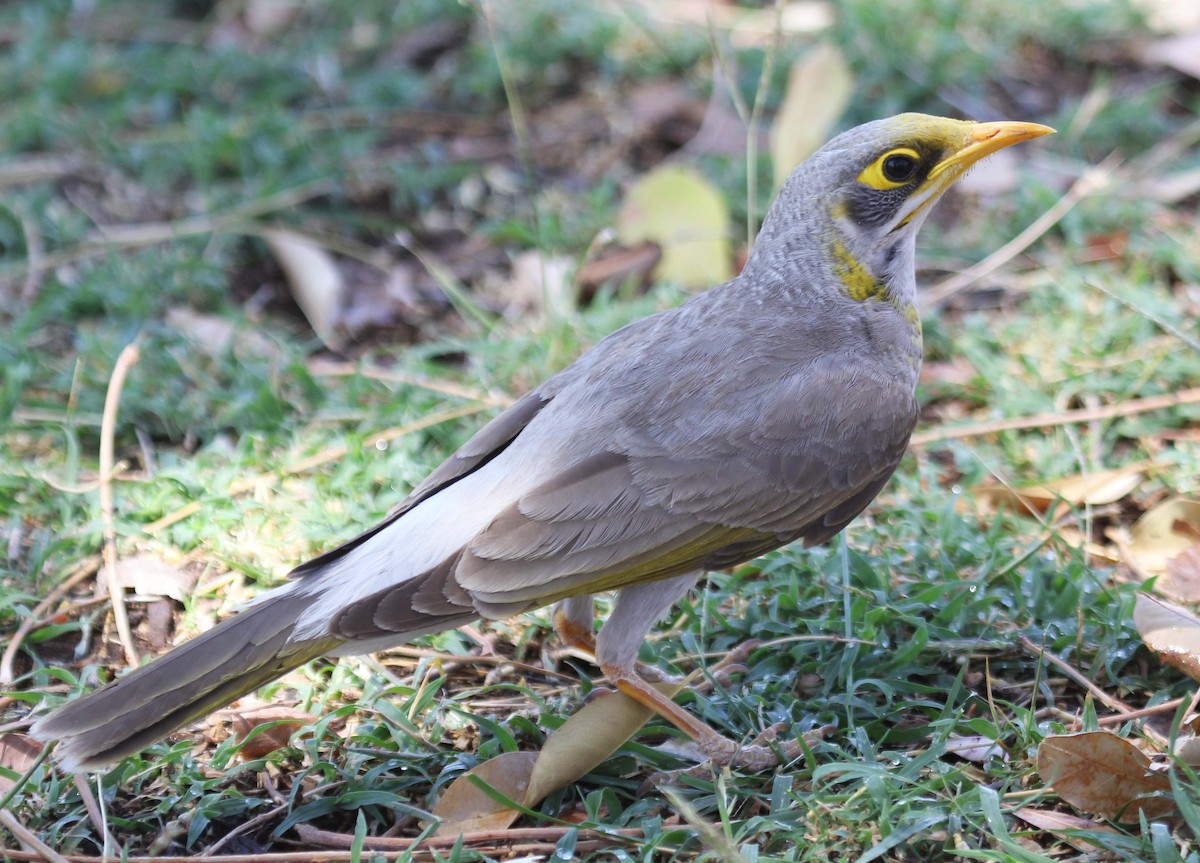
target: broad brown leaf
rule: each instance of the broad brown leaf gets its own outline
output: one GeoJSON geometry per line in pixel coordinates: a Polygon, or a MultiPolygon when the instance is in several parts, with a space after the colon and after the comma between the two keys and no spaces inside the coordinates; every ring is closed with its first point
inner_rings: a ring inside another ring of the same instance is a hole
{"type": "Polygon", "coordinates": [[[522,814],[517,810],[507,807],[487,794],[472,778],[482,782],[514,801],[522,801],[526,796],[530,778],[538,752],[506,752],[480,764],[456,779],[448,786],[431,812],[441,820],[434,836],[450,836],[485,830],[505,830],[522,814]]]}
{"type": "Polygon", "coordinates": [[[1163,662],[1180,670],[1193,679],[1200,680],[1200,619],[1186,609],[1144,593],[1136,595],[1133,619],[1135,627],[1145,643],[1163,662]]]}
{"type": "Polygon", "coordinates": [[[1150,759],[1132,743],[1109,732],[1098,731],[1047,737],[1040,746],[1037,757],[1037,770],[1044,783],[1052,788],[1062,799],[1078,809],[1121,822],[1137,822],[1140,811],[1150,820],[1168,815],[1177,810],[1169,794],[1170,784],[1167,776],[1150,772],[1150,759]]]}

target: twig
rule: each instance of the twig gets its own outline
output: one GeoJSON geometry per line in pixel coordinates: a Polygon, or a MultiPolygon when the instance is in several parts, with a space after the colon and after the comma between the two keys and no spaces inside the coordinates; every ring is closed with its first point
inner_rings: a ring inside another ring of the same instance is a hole
{"type": "Polygon", "coordinates": [[[1109,185],[1115,169],[1122,159],[1116,154],[1112,154],[1097,166],[1086,171],[1059,200],[1012,240],[975,265],[936,284],[923,293],[921,301],[924,308],[933,309],[943,304],[956,294],[993,272],[1014,258],[1047,232],[1083,199],[1109,185]]]}
{"type": "Polygon", "coordinates": [[[124,856],[124,850],[113,835],[108,831],[104,817],[96,797],[93,793],[89,784],[87,774],[72,774],[72,780],[97,834],[104,837],[105,848],[120,856],[124,856]]]}
{"type": "MultiPolygon", "coordinates": [[[[555,842],[570,831],[578,829],[580,840],[608,839],[639,839],[645,834],[641,828],[630,828],[608,831],[578,828],[573,825],[548,827],[518,828],[480,831],[460,834],[464,847],[485,843],[504,843],[524,841],[544,841],[555,842]]],[[[391,850],[418,847],[451,847],[459,841],[460,836],[445,835],[421,839],[417,838],[367,837],[365,847],[373,850],[391,850]]],[[[354,838],[352,835],[326,831],[300,823],[296,828],[303,841],[307,843],[337,848],[349,848],[354,838]]]]}
{"type": "Polygon", "coordinates": [[[117,571],[116,538],[112,481],[114,473],[114,442],[115,428],[121,393],[127,373],[140,357],[136,339],[123,349],[116,361],[106,396],[102,420],[99,459],[100,484],[99,491],[100,514],[103,526],[103,555],[114,619],[127,664],[135,669],[140,662],[132,636],[122,587],[117,571]]]}
{"type": "Polygon", "coordinates": [[[357,375],[373,380],[388,383],[397,383],[420,388],[446,395],[478,401],[489,406],[508,407],[515,400],[507,395],[490,393],[453,382],[434,379],[400,370],[349,362],[337,362],[319,358],[307,362],[307,371],[315,377],[347,377],[357,375]]]}
{"type": "Polygon", "coordinates": [[[0,684],[11,684],[15,678],[13,663],[23,641],[31,631],[35,629],[46,614],[72,588],[81,581],[93,574],[97,568],[94,559],[80,564],[75,571],[62,582],[53,588],[46,596],[21,623],[6,647],[0,662],[0,684]]]}
{"type": "MultiPolygon", "coordinates": [[[[747,255],[753,249],[755,238],[758,151],[758,130],[775,64],[782,33],[783,0],[776,0],[771,37],[765,55],[756,92],[747,124],[746,141],[747,198],[746,231],[747,255]]],[[[776,185],[781,185],[778,177],[772,177],[776,185]]],[[[735,82],[730,82],[731,87],[737,86],[735,82]]]]}
{"type": "MultiPolygon", "coordinates": [[[[225,212],[185,218],[174,221],[109,227],[77,244],[46,254],[39,263],[44,271],[120,248],[133,248],[166,242],[188,236],[227,232],[238,225],[271,212],[288,209],[327,192],[332,186],[332,179],[319,179],[233,208],[225,212]]],[[[0,267],[0,276],[26,271],[33,263],[27,258],[10,266],[0,267]]]]}
{"type": "MultiPolygon", "coordinates": [[[[26,859],[41,861],[45,863],[67,863],[69,862],[43,842],[17,818],[15,814],[4,808],[0,813],[0,824],[10,831],[21,843],[29,848],[32,856],[26,859]]],[[[12,852],[1,848],[7,860],[12,852]]]]}
{"type": "MultiPolygon", "coordinates": [[[[1110,709],[1126,718],[1138,711],[1110,695],[1065,661],[1041,647],[1025,636],[1020,636],[1019,641],[1022,647],[1032,654],[1042,657],[1045,661],[1059,669],[1067,677],[1085,689],[1097,700],[1110,709]]],[[[1169,747],[1169,741],[1152,728],[1143,725],[1142,732],[1164,750],[1169,747]]]]}
{"type": "MultiPolygon", "coordinates": [[[[225,497],[238,496],[260,487],[274,485],[286,477],[306,472],[325,463],[343,458],[349,453],[349,446],[344,444],[331,447],[279,471],[263,473],[231,483],[226,492],[225,497]]],[[[369,448],[423,429],[485,410],[491,405],[478,402],[427,415],[411,423],[382,432],[365,439],[364,446],[369,448]]],[[[200,511],[205,504],[201,501],[194,501],[142,527],[145,533],[154,534],[200,511]]]]}
{"type": "Polygon", "coordinates": [[[982,436],[1004,431],[1041,428],[1125,417],[1140,413],[1200,403],[1200,386],[1171,394],[1152,396],[1097,408],[1091,408],[1039,414],[1033,416],[998,420],[928,430],[914,435],[910,442],[912,446],[917,447],[946,440],[982,436]]]}
{"type": "MultiPolygon", "coordinates": [[[[433,837],[420,840],[377,837],[367,839],[366,847],[373,851],[372,858],[392,861],[406,859],[416,850],[453,848],[460,840],[464,847],[474,848],[486,844],[495,846],[497,852],[516,850],[518,842],[553,843],[572,830],[578,829],[573,826],[543,828],[523,828],[465,833],[460,836],[433,837]]],[[[352,836],[324,831],[298,824],[297,831],[307,843],[326,840],[346,849],[330,851],[309,851],[224,855],[202,854],[187,858],[208,863],[350,863],[360,858],[349,847],[352,836]]],[[[19,851],[4,849],[5,859],[41,863],[51,859],[55,863],[104,863],[102,857],[73,854],[44,857],[40,851],[19,851]]],[[[612,847],[615,841],[641,839],[645,833],[639,828],[609,831],[579,829],[580,845],[586,842],[608,843],[597,848],[612,847]]],[[[178,863],[180,857],[166,856],[131,856],[122,858],[127,863],[178,863]]],[[[554,845],[546,845],[546,851],[552,851],[554,845]]]]}

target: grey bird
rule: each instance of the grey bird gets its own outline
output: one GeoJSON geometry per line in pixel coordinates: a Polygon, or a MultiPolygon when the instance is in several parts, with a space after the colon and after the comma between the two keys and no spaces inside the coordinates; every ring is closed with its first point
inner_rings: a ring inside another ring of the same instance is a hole
{"type": "Polygon", "coordinates": [[[613,333],[488,423],[416,488],[383,522],[293,571],[292,578],[219,625],[116,681],[37,720],[31,732],[38,740],[60,740],[56,758],[67,771],[92,770],[139,750],[317,656],[368,653],[481,618],[500,618],[555,602],[554,625],[565,642],[590,652],[612,683],[686,732],[713,761],[760,770],[796,753],[794,747],[738,746],[681,708],[639,676],[635,657],[651,626],[707,571],[732,566],[799,539],[810,546],[831,539],[869,504],[896,469],[917,420],[915,388],[923,351],[914,272],[915,236],[933,204],[978,158],[1054,130],[1023,122],[976,123],[908,113],[853,128],[833,139],[794,171],[775,199],[741,275],[677,307],[637,321],[613,333]],[[593,593],[617,591],[615,610],[594,637],[593,593]]]}

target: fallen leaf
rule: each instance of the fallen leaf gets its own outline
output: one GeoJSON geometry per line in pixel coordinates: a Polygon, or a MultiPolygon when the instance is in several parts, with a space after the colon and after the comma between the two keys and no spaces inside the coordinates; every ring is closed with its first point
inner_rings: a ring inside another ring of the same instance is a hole
{"type": "Polygon", "coordinates": [[[519,253],[513,260],[507,278],[484,279],[480,287],[482,295],[489,298],[492,306],[508,319],[539,318],[548,313],[553,318],[560,319],[570,313],[575,304],[571,276],[575,268],[575,260],[562,256],[547,255],[536,248],[519,253]]]}
{"type": "Polygon", "coordinates": [[[1180,602],[1200,602],[1200,545],[1194,545],[1167,561],[1166,573],[1157,580],[1155,589],[1174,600],[1180,602]]]}
{"type": "Polygon", "coordinates": [[[1200,737],[1193,735],[1181,735],[1174,741],[1172,753],[1183,763],[1193,767],[1200,765],[1200,737]]]}
{"type": "Polygon", "coordinates": [[[577,270],[575,276],[576,292],[581,302],[588,303],[603,287],[615,287],[633,281],[640,287],[645,287],[651,272],[661,259],[661,251],[656,243],[646,242],[632,248],[616,245],[601,246],[589,252],[588,258],[577,270]]]}
{"type": "Polygon", "coordinates": [[[640,178],[628,191],[617,215],[616,228],[619,242],[630,247],[650,240],[662,249],[662,258],[655,270],[656,278],[675,282],[685,287],[706,287],[732,278],[731,254],[729,237],[730,219],[727,203],[718,189],[694,170],[677,166],[664,166],[655,169],[640,178]]]}
{"type": "MultiPolygon", "coordinates": [[[[145,596],[161,596],[170,598],[182,603],[195,587],[197,575],[178,568],[155,556],[143,554],[121,559],[115,564],[118,583],[125,588],[130,588],[137,594],[145,596]]],[[[107,591],[108,581],[107,568],[103,568],[97,582],[102,591],[107,591]]]]}
{"type": "Polygon", "coordinates": [[[841,52],[832,43],[819,44],[792,67],[781,107],[775,119],[771,134],[771,149],[775,186],[780,187],[795,168],[822,145],[850,102],[854,88],[853,76],[841,52]]]}
{"type": "Polygon", "coordinates": [[[1066,831],[1078,831],[1087,830],[1108,833],[1118,833],[1115,828],[1086,818],[1052,810],[1035,809],[1027,807],[1013,812],[1016,816],[1036,828],[1051,834],[1079,851],[1087,852],[1100,850],[1101,846],[1079,837],[1067,834],[1066,831]]]}
{"type": "Polygon", "coordinates": [[[1200,501],[1177,497],[1162,502],[1145,513],[1130,529],[1130,541],[1125,549],[1138,568],[1150,575],[1160,575],[1166,572],[1169,561],[1200,543],[1200,501]]]}
{"type": "Polygon", "coordinates": [[[1200,29],[1200,5],[1193,0],[1134,0],[1134,5],[1144,17],[1150,29],[1158,33],[1180,34],[1200,29]]]}
{"type": "Polygon", "coordinates": [[[295,232],[281,229],[273,229],[262,232],[264,239],[286,276],[291,292],[315,332],[325,345],[338,351],[344,344],[336,329],[340,317],[344,281],[332,255],[311,239],[295,232]]]}
{"type": "MultiPolygon", "coordinates": [[[[16,733],[6,733],[0,736],[0,766],[20,775],[24,774],[31,767],[43,750],[43,744],[25,735],[16,733]]],[[[0,775],[0,795],[5,794],[14,787],[15,781],[0,775]]]]}
{"type": "Polygon", "coordinates": [[[1121,822],[1137,822],[1140,813],[1151,820],[1176,812],[1175,803],[1169,795],[1170,783],[1166,775],[1150,772],[1150,759],[1131,742],[1108,732],[1098,731],[1067,735],[1056,735],[1045,738],[1037,752],[1037,769],[1042,781],[1064,800],[1078,809],[1121,822]]]}
{"type": "Polygon", "coordinates": [[[238,757],[244,761],[258,759],[289,745],[294,734],[303,727],[317,721],[317,717],[301,711],[285,707],[273,707],[256,710],[251,716],[235,712],[232,719],[233,732],[240,742],[238,757]]]}
{"type": "Polygon", "coordinates": [[[166,312],[166,324],[209,357],[219,357],[231,351],[236,357],[259,356],[271,358],[281,358],[284,353],[278,344],[261,332],[249,326],[240,326],[229,318],[198,311],[187,306],[174,306],[166,312]]]}
{"type": "Polygon", "coordinates": [[[1124,498],[1141,483],[1145,475],[1141,464],[1121,468],[1091,472],[1086,475],[1077,475],[1046,483],[1014,488],[996,484],[982,484],[971,491],[975,500],[994,509],[1004,508],[1020,513],[1045,513],[1056,503],[1060,501],[1075,507],[1087,505],[1098,506],[1113,503],[1124,498]]]}
{"type": "Polygon", "coordinates": [[[505,830],[522,814],[517,810],[509,808],[487,794],[471,777],[483,782],[511,800],[519,802],[525,798],[534,764],[538,757],[537,752],[506,752],[480,764],[454,780],[445,790],[431,812],[441,820],[434,836],[450,836],[486,830],[505,830]]]}
{"type": "MultiPolygon", "coordinates": [[[[576,781],[605,760],[639,730],[653,714],[652,710],[620,692],[613,692],[587,704],[574,714],[548,738],[534,766],[523,802],[532,807],[550,794],[576,781]]],[[[655,686],[670,698],[683,688],[683,683],[660,683],[655,686]]]]}
{"type": "Polygon", "coordinates": [[[946,746],[946,751],[968,761],[975,763],[985,763],[995,756],[1006,763],[1009,759],[1008,752],[997,740],[980,735],[964,735],[952,734],[946,746]]]}
{"type": "Polygon", "coordinates": [[[1192,32],[1156,40],[1146,45],[1138,52],[1140,61],[1148,65],[1163,65],[1168,66],[1193,78],[1200,79],[1200,29],[1192,32]]]}
{"type": "Polygon", "coordinates": [[[1196,680],[1200,680],[1200,619],[1182,607],[1164,601],[1145,593],[1140,593],[1136,595],[1133,622],[1145,645],[1162,661],[1176,668],[1196,680]]]}

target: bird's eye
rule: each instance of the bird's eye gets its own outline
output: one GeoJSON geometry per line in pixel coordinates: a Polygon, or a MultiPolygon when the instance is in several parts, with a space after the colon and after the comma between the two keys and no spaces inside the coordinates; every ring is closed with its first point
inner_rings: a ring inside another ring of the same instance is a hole
{"type": "Polygon", "coordinates": [[[877,158],[858,175],[858,181],[871,188],[884,191],[900,188],[910,182],[916,175],[921,155],[914,149],[904,147],[890,150],[877,158]]]}
{"type": "Polygon", "coordinates": [[[904,153],[894,153],[885,157],[882,163],[882,171],[885,178],[894,183],[904,183],[911,179],[917,169],[917,161],[909,155],[904,153]]]}

